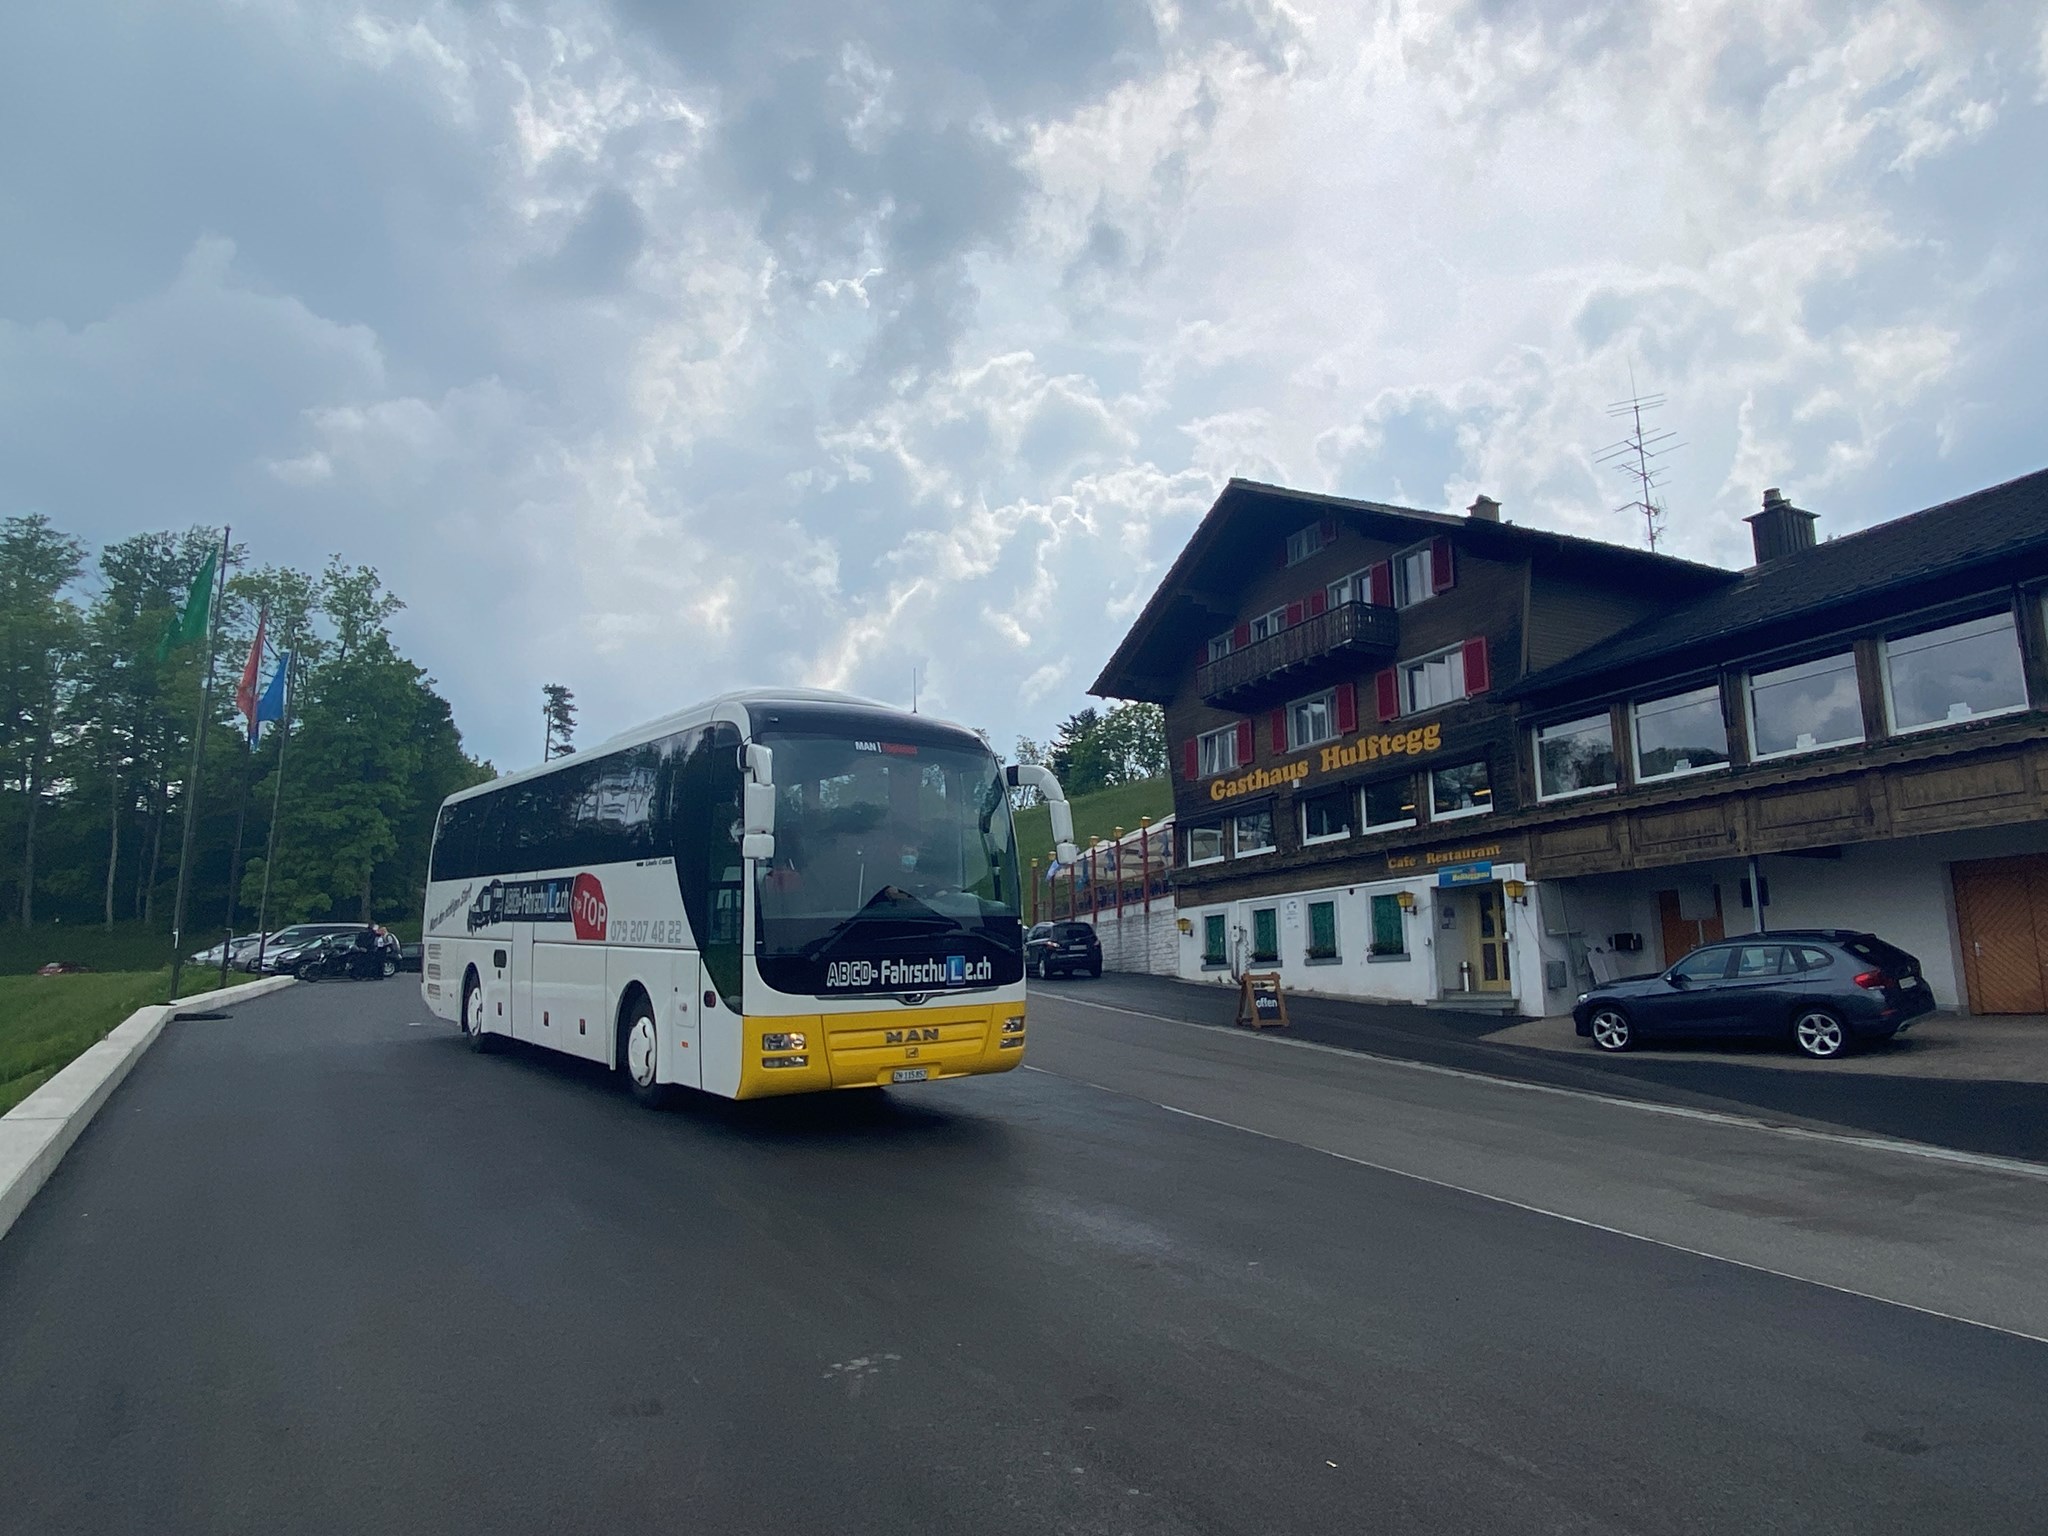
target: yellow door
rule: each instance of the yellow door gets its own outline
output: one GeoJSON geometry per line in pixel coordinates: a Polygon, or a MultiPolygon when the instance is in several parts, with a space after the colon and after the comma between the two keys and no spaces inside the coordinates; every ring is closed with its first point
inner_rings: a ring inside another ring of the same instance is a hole
{"type": "Polygon", "coordinates": [[[1468,910],[1473,919],[1467,926],[1469,957],[1472,968],[1472,985],[1476,991],[1505,992],[1512,988],[1510,952],[1501,887],[1495,883],[1471,889],[1468,910]]]}

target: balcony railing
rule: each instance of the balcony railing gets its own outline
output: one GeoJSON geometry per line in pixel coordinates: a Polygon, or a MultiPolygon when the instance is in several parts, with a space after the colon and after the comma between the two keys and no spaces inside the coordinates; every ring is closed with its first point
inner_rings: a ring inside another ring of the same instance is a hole
{"type": "Polygon", "coordinates": [[[1264,696],[1280,691],[1279,685],[1311,682],[1348,659],[1391,659],[1398,647],[1398,613],[1394,608],[1355,601],[1340,604],[1200,667],[1197,689],[1205,701],[1215,706],[1235,708],[1260,703],[1264,696]]]}

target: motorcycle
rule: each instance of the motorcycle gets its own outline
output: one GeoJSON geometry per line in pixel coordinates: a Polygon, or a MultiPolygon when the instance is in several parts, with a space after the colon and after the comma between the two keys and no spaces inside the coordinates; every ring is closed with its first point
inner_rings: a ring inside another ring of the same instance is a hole
{"type": "Polygon", "coordinates": [[[292,962],[291,973],[302,981],[309,982],[322,979],[384,979],[397,974],[397,960],[384,949],[366,950],[356,947],[352,934],[338,934],[320,939],[299,954],[292,962]]]}

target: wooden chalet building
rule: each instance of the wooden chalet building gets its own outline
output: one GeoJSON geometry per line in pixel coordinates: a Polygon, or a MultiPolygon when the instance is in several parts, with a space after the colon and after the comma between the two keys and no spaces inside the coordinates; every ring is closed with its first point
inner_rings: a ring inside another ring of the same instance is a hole
{"type": "Polygon", "coordinates": [[[1462,517],[1231,481],[1095,683],[1096,694],[1161,703],[1174,755],[1180,975],[1226,981],[1244,968],[1277,969],[1298,989],[1536,1014],[1562,1011],[1593,978],[1655,969],[1703,939],[1757,925],[1756,893],[1772,926],[1867,926],[1920,955],[1938,998],[1984,1010],[2048,1011],[2042,969],[2048,962],[2048,471],[1838,539],[1815,543],[1812,517],[1772,492],[1752,523],[1758,563],[1741,573],[1506,523],[1486,497],[1462,517]]]}

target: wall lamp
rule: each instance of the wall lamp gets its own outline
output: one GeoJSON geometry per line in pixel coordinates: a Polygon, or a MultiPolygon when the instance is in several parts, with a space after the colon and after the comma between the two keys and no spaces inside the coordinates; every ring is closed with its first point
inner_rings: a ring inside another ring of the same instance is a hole
{"type": "Polygon", "coordinates": [[[1503,882],[1503,894],[1508,900],[1520,905],[1525,905],[1527,898],[1527,886],[1524,881],[1517,879],[1510,879],[1503,882]]]}
{"type": "Polygon", "coordinates": [[[1415,895],[1410,891],[1405,889],[1396,893],[1397,906],[1405,913],[1412,913],[1416,905],[1415,895]]]}

